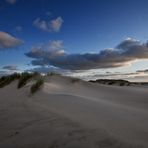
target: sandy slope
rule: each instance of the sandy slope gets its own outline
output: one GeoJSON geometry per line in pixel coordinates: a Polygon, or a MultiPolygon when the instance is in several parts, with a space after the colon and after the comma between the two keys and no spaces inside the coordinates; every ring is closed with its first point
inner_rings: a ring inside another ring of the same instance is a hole
{"type": "Polygon", "coordinates": [[[33,96],[29,96],[29,85],[19,90],[16,89],[17,82],[14,82],[8,86],[0,90],[0,147],[4,148],[10,147],[41,148],[58,148],[56,147],[65,148],[88,148],[129,148],[127,147],[139,148],[148,147],[148,92],[147,88],[130,87],[124,86],[124,87],[100,85],[81,81],[76,82],[72,82],[71,78],[58,76],[54,76],[50,77],[46,77],[44,86],[41,91],[33,96]]]}

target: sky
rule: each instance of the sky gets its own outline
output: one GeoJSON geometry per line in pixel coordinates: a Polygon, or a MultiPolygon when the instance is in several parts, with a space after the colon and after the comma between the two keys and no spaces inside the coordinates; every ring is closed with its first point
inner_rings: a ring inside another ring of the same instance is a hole
{"type": "Polygon", "coordinates": [[[37,71],[43,73],[51,71],[55,71],[63,74],[77,77],[88,80],[91,79],[111,78],[118,79],[125,79],[133,81],[148,81],[148,32],[147,28],[148,24],[148,0],[68,0],[0,0],[0,75],[3,75],[14,72],[31,71],[37,71]]]}

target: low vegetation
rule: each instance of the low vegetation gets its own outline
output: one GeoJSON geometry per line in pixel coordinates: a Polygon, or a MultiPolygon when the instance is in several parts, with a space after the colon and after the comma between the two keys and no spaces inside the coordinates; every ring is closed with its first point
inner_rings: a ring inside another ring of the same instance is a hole
{"type": "Polygon", "coordinates": [[[21,74],[18,84],[18,89],[24,86],[25,84],[26,86],[27,81],[36,76],[37,75],[39,74],[37,73],[29,73],[25,72],[21,74]]]}
{"type": "Polygon", "coordinates": [[[117,79],[119,80],[115,79],[99,79],[95,81],[90,80],[92,81],[89,82],[104,84],[109,85],[115,85],[124,86],[128,86],[132,84],[133,83],[128,82],[130,81],[123,80],[117,79]]]}
{"type": "Polygon", "coordinates": [[[23,73],[22,73],[19,79],[18,86],[17,87],[18,89],[26,85],[29,80],[33,78],[35,79],[41,76],[40,75],[40,74],[36,72],[32,73],[25,72],[23,73]]]}
{"type": "Polygon", "coordinates": [[[14,73],[14,74],[6,76],[2,76],[0,79],[0,88],[4,87],[9,84],[13,81],[20,78],[20,74],[16,73],[14,73]]]}
{"type": "Polygon", "coordinates": [[[31,94],[33,94],[39,90],[43,84],[44,82],[43,78],[40,74],[35,72],[36,73],[31,73],[25,72],[21,74],[15,73],[10,75],[4,76],[3,75],[0,79],[0,88],[2,88],[11,83],[12,81],[17,80],[18,80],[18,84],[17,87],[18,89],[21,88],[26,85],[28,81],[32,79],[33,81],[37,81],[31,86],[30,90],[31,94]]]}
{"type": "Polygon", "coordinates": [[[41,87],[43,85],[44,81],[41,77],[40,79],[39,79],[32,85],[30,90],[31,94],[33,94],[38,91],[41,87]]]}

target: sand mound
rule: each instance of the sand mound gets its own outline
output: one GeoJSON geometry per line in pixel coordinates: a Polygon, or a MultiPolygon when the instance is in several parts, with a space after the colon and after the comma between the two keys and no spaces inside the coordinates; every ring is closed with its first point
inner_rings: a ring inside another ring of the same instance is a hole
{"type": "Polygon", "coordinates": [[[16,81],[0,90],[0,147],[39,148],[70,148],[74,147],[87,148],[125,148],[148,147],[148,105],[147,88],[143,88],[126,86],[122,87],[97,84],[93,84],[89,82],[86,82],[67,77],[57,76],[50,76],[45,78],[45,82],[43,88],[33,96],[29,96],[30,85],[27,85],[19,90],[16,87],[18,82],[16,81]]]}

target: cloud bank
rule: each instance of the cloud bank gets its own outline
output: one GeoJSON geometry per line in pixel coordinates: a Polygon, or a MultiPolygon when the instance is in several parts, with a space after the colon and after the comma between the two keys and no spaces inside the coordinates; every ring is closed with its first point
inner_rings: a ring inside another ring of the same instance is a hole
{"type": "Polygon", "coordinates": [[[6,65],[8,66],[4,66],[3,69],[13,71],[18,70],[16,65],[6,65]]]}
{"type": "Polygon", "coordinates": [[[9,34],[5,32],[0,32],[0,50],[6,49],[13,48],[20,46],[23,42],[22,40],[16,38],[9,34]]]}
{"type": "Polygon", "coordinates": [[[18,67],[15,65],[5,65],[7,66],[3,66],[1,69],[3,70],[0,70],[0,77],[3,76],[11,74],[15,72],[18,72],[18,67]]]}
{"type": "Polygon", "coordinates": [[[62,17],[57,17],[56,19],[50,20],[49,21],[41,19],[42,18],[38,18],[34,20],[33,25],[38,28],[44,31],[51,32],[59,32],[61,28],[64,21],[63,21],[62,17]]]}
{"type": "Polygon", "coordinates": [[[64,75],[68,75],[66,74],[71,73],[69,71],[54,67],[50,66],[39,66],[31,69],[25,70],[28,72],[37,72],[45,74],[48,73],[53,72],[58,73],[64,75]]]}
{"type": "Polygon", "coordinates": [[[42,46],[40,48],[36,47],[34,48],[29,52],[25,54],[28,57],[33,58],[32,65],[38,65],[40,66],[45,65],[54,66],[62,69],[75,70],[85,70],[103,68],[109,68],[125,66],[136,60],[143,59],[147,59],[148,57],[148,43],[142,43],[139,41],[129,38],[123,41],[118,45],[114,48],[108,49],[103,50],[98,53],[94,53],[74,54],[69,54],[59,48],[54,49],[54,50],[49,46],[48,50],[42,46]]]}

